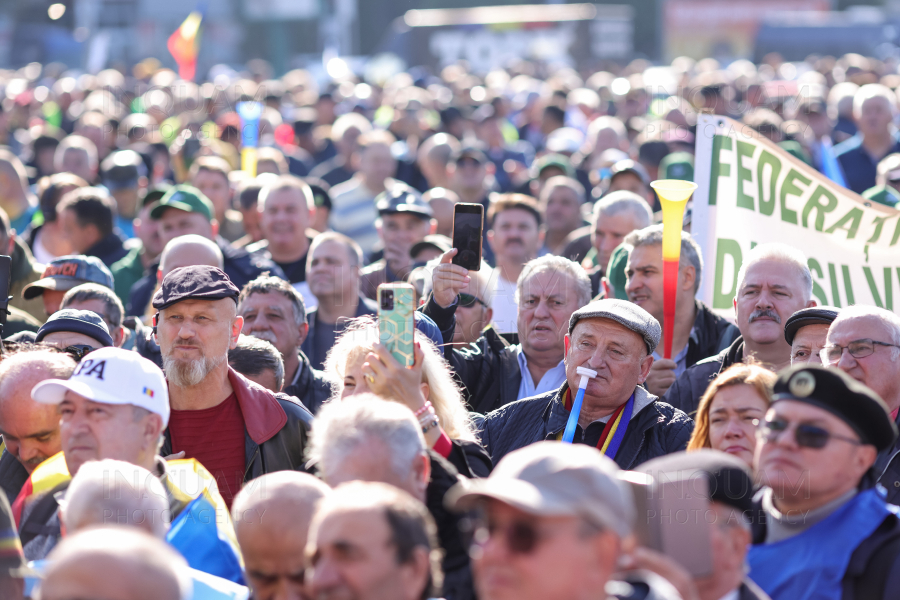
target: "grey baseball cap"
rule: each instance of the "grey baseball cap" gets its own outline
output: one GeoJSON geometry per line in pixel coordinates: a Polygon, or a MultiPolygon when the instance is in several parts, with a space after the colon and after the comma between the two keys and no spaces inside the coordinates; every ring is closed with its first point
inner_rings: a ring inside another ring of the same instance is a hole
{"type": "Polygon", "coordinates": [[[449,490],[444,503],[452,510],[463,511],[473,507],[481,500],[494,499],[533,515],[542,516],[576,516],[616,533],[621,537],[627,536],[631,531],[635,516],[633,497],[623,481],[618,478],[619,467],[592,446],[551,441],[543,441],[525,447],[508,454],[499,462],[488,478],[462,481],[449,490]]]}
{"type": "Polygon", "coordinates": [[[652,353],[660,342],[662,332],[660,324],[650,313],[633,303],[625,300],[615,299],[604,299],[594,301],[575,311],[571,316],[568,331],[570,335],[578,321],[588,318],[603,318],[613,320],[641,336],[648,347],[648,353],[652,353]]]}

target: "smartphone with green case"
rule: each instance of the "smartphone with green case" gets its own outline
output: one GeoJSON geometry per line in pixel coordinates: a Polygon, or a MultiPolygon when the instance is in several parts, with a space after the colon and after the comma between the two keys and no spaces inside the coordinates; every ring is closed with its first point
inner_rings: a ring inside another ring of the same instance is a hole
{"type": "Polygon", "coordinates": [[[410,367],[414,365],[414,339],[415,323],[414,319],[415,301],[415,293],[412,285],[405,283],[380,284],[377,289],[377,296],[380,340],[387,348],[398,362],[403,366],[410,367]]]}

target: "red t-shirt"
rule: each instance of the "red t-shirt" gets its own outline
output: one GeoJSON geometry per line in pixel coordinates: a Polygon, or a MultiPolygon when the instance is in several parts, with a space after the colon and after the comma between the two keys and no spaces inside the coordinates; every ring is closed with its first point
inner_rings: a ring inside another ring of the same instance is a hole
{"type": "Polygon", "coordinates": [[[234,497],[240,489],[243,481],[246,465],[245,450],[245,423],[236,397],[233,392],[225,401],[211,408],[199,410],[172,410],[168,427],[171,437],[173,453],[184,451],[186,458],[195,458],[215,477],[221,495],[230,509],[234,497]]]}

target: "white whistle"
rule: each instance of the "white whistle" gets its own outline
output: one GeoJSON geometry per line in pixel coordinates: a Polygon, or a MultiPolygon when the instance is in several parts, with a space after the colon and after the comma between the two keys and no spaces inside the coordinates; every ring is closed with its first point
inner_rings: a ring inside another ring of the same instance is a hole
{"type": "Polygon", "coordinates": [[[593,370],[583,367],[576,367],[576,373],[581,376],[578,388],[581,389],[585,389],[587,385],[589,379],[597,377],[597,372],[593,370]]]}

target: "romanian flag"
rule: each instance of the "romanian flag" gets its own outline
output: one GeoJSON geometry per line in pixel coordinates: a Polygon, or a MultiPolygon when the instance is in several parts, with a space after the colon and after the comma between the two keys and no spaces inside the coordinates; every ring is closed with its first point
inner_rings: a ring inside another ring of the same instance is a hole
{"type": "Polygon", "coordinates": [[[168,49],[178,65],[180,78],[191,81],[195,78],[197,57],[199,52],[200,29],[205,7],[198,6],[198,8],[191,12],[185,20],[169,38],[167,44],[168,49]]]}
{"type": "Polygon", "coordinates": [[[22,489],[12,505],[12,510],[17,526],[20,524],[23,510],[26,506],[71,478],[67,466],[63,452],[59,452],[38,465],[24,484],[22,489]]]}
{"type": "MultiPolygon", "coordinates": [[[[229,510],[219,492],[213,475],[195,459],[167,460],[165,486],[172,497],[173,510],[178,513],[174,518],[166,540],[183,555],[192,568],[243,585],[243,564],[229,510]]],[[[20,524],[23,510],[27,505],[71,479],[63,453],[59,452],[39,465],[27,480],[12,507],[16,525],[20,524]]]]}
{"type": "Polygon", "coordinates": [[[191,568],[240,584],[244,584],[242,559],[228,508],[218,491],[214,476],[195,459],[179,459],[167,461],[169,488],[178,501],[190,500],[187,505],[174,519],[165,540],[183,555],[191,568]]]}

